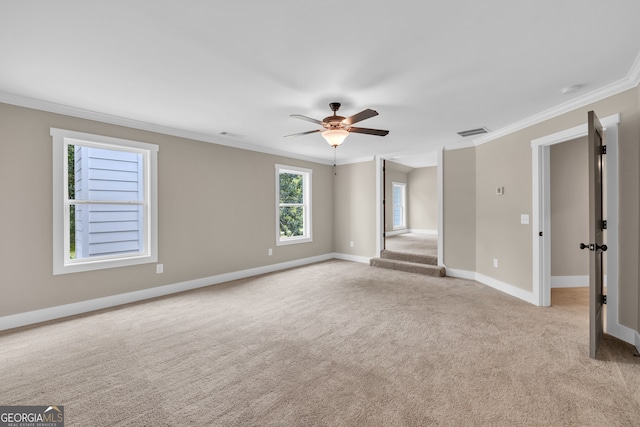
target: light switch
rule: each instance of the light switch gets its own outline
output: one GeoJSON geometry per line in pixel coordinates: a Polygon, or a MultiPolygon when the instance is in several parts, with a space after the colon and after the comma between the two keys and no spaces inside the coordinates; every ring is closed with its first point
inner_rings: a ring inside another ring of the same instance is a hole
{"type": "Polygon", "coordinates": [[[529,224],[529,215],[527,214],[521,214],[521,224],[529,224]]]}

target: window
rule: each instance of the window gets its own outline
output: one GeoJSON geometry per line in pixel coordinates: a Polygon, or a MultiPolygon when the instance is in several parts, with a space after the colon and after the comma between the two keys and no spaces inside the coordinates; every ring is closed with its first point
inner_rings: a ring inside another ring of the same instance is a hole
{"type": "Polygon", "coordinates": [[[54,231],[53,240],[54,274],[61,274],[157,262],[157,156],[158,146],[144,143],[51,128],[54,149],[53,162],[53,209],[54,231]]]}
{"type": "Polygon", "coordinates": [[[406,184],[404,183],[392,182],[393,194],[393,229],[406,228],[406,184]]]}
{"type": "Polygon", "coordinates": [[[312,170],[276,164],[276,232],[277,236],[276,245],[282,245],[307,242],[312,242],[311,201],[311,182],[312,170]]]}

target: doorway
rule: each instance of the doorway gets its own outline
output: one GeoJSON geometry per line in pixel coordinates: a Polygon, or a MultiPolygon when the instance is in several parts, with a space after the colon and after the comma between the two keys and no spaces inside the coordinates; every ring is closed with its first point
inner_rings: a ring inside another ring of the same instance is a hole
{"type": "Polygon", "coordinates": [[[559,295],[563,301],[570,299],[581,299],[583,293],[588,296],[589,276],[589,256],[579,248],[578,243],[587,240],[589,232],[587,211],[589,211],[588,182],[589,177],[588,164],[588,142],[586,136],[550,146],[550,235],[550,269],[551,305],[556,305],[555,297],[559,295]]]}
{"type": "Polygon", "coordinates": [[[389,159],[379,158],[377,163],[378,175],[378,192],[380,208],[378,222],[378,253],[385,249],[400,252],[432,255],[437,257],[439,234],[439,213],[440,207],[438,165],[410,166],[402,163],[402,159],[389,159]]]}
{"type": "MultiPolygon", "coordinates": [[[[549,238],[551,234],[550,205],[550,146],[583,137],[587,134],[587,123],[532,140],[532,206],[533,278],[533,293],[539,306],[549,306],[551,302],[551,242],[549,238]]],[[[600,120],[605,128],[607,151],[607,167],[606,171],[607,191],[606,209],[608,213],[607,237],[609,249],[607,253],[608,262],[607,279],[607,297],[608,301],[606,317],[607,333],[627,342],[633,342],[634,334],[632,330],[618,323],[618,231],[617,208],[618,182],[617,169],[618,125],[620,121],[620,114],[616,114],[600,120]]]]}

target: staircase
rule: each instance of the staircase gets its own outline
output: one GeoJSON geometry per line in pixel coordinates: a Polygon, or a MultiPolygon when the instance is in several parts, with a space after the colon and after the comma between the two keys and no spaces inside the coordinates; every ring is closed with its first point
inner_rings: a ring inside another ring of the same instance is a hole
{"type": "Polygon", "coordinates": [[[392,251],[387,250],[383,250],[378,258],[372,258],[370,261],[370,266],[427,275],[439,277],[443,277],[447,274],[445,268],[437,265],[437,257],[432,255],[423,255],[392,251]]]}

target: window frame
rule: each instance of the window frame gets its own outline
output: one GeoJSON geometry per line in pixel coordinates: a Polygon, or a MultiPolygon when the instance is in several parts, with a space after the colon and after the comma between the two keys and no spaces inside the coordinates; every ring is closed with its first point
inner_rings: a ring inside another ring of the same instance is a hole
{"type": "Polygon", "coordinates": [[[158,209],[157,204],[157,161],[158,145],[87,133],[55,128],[50,128],[53,145],[53,274],[56,275],[144,264],[157,262],[158,209]],[[143,176],[144,200],[135,204],[144,206],[143,224],[144,248],[141,252],[75,259],[70,259],[70,206],[77,203],[69,200],[68,187],[68,159],[67,152],[69,144],[137,153],[143,156],[143,176]]]}
{"type": "Polygon", "coordinates": [[[392,218],[393,230],[407,229],[406,200],[406,183],[398,182],[392,182],[392,218]],[[400,207],[402,211],[402,225],[396,225],[395,220],[395,211],[396,207],[395,196],[395,192],[396,188],[401,188],[401,203],[400,207]]]}
{"type": "Polygon", "coordinates": [[[295,244],[313,242],[312,231],[312,188],[312,169],[290,166],[279,164],[275,164],[275,208],[276,242],[276,246],[281,246],[295,244]],[[280,175],[284,173],[303,175],[303,201],[302,205],[304,214],[303,218],[304,224],[303,228],[304,232],[304,236],[298,236],[288,237],[280,235],[280,208],[284,205],[280,203],[280,175]]]}

